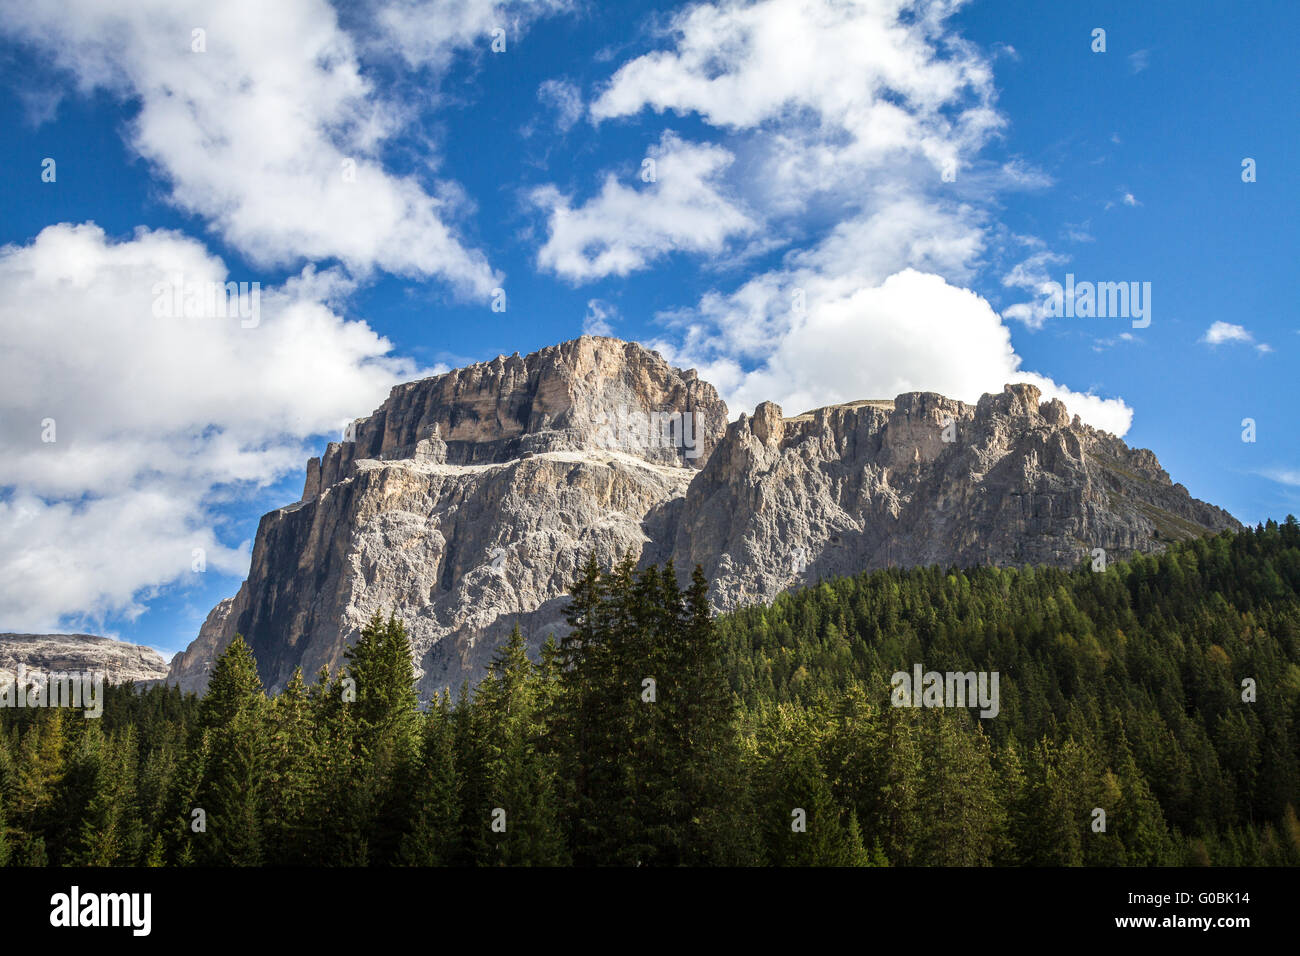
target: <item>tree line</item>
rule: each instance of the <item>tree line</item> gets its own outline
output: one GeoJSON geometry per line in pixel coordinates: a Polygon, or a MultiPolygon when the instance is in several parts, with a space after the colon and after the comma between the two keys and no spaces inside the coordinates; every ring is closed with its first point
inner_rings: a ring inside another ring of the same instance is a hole
{"type": "Polygon", "coordinates": [[[567,633],[548,639],[533,659],[516,627],[478,685],[419,704],[408,634],[396,617],[371,619],[337,671],[322,670],[310,686],[299,672],[279,695],[266,695],[251,650],[239,637],[220,655],[202,699],[168,688],[107,687],[103,718],[89,721],[72,709],[0,710],[0,865],[647,865],[1294,865],[1300,862],[1300,525],[1288,520],[1196,540],[1105,568],[891,569],[831,580],[718,618],[710,613],[707,582],[699,569],[684,583],[671,565],[638,569],[631,557],[606,570],[589,560],[572,583],[567,633]],[[890,676],[920,664],[928,671],[999,672],[1000,707],[991,719],[968,707],[894,707],[890,676]]]}

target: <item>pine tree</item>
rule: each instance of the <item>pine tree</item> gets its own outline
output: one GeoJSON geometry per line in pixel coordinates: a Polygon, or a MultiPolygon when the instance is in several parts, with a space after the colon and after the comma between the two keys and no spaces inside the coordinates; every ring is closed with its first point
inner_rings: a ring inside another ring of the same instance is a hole
{"type": "Polygon", "coordinates": [[[602,692],[610,656],[602,574],[594,554],[590,554],[570,587],[571,600],[564,613],[570,629],[560,640],[557,658],[559,677],[550,720],[551,748],[558,760],[564,830],[575,861],[584,865],[598,862],[599,847],[604,838],[600,816],[608,772],[600,766],[601,743],[605,733],[601,725],[602,692]]]}
{"type": "Polygon", "coordinates": [[[353,746],[357,763],[350,779],[356,795],[357,827],[365,842],[367,859],[375,863],[398,863],[402,842],[414,815],[420,745],[417,695],[410,643],[404,625],[391,614],[386,620],[377,613],[362,631],[356,644],[347,652],[347,677],[355,682],[356,701],[353,705],[353,746]]]}
{"type": "Polygon", "coordinates": [[[356,743],[355,688],[345,683],[341,674],[332,676],[323,666],[310,693],[311,724],[315,732],[315,763],[311,773],[309,810],[305,819],[309,834],[309,859],[314,866],[365,866],[369,861],[367,815],[370,805],[370,792],[357,784],[363,773],[363,767],[356,743]]]}
{"type": "Polygon", "coordinates": [[[927,865],[954,866],[983,866],[992,863],[999,838],[1005,827],[1005,811],[999,797],[987,740],[978,727],[966,729],[970,719],[965,713],[929,712],[922,728],[921,745],[924,753],[917,806],[920,818],[927,822],[923,835],[917,842],[918,856],[915,862],[927,865]]]}
{"type": "Polygon", "coordinates": [[[655,638],[661,644],[665,686],[660,705],[668,747],[657,768],[662,784],[660,791],[671,795],[673,843],[667,862],[691,865],[715,864],[740,865],[754,861],[756,833],[750,825],[749,785],[741,759],[736,704],[727,678],[723,637],[715,627],[708,599],[708,584],[700,565],[695,567],[690,588],[683,595],[678,591],[671,563],[664,574],[662,605],[667,611],[663,627],[655,638]]]}
{"type": "Polygon", "coordinates": [[[451,712],[450,693],[445,693],[436,697],[426,715],[416,797],[416,812],[410,832],[404,837],[399,857],[403,864],[413,866],[451,866],[462,858],[461,823],[461,777],[456,762],[455,727],[451,712]]]}
{"type": "Polygon", "coordinates": [[[308,817],[312,810],[312,770],[317,759],[315,734],[311,725],[311,704],[301,671],[297,668],[285,689],[271,703],[267,725],[268,741],[265,816],[262,824],[267,862],[276,865],[301,865],[309,862],[310,842],[307,836],[313,825],[308,817]]]}
{"type": "Polygon", "coordinates": [[[542,733],[539,678],[526,653],[520,629],[515,626],[506,645],[497,652],[475,697],[475,725],[478,747],[475,769],[481,776],[477,805],[467,807],[470,821],[474,821],[473,854],[479,865],[556,865],[566,862],[567,854],[559,824],[552,758],[538,745],[542,733]]]}
{"type": "Polygon", "coordinates": [[[205,811],[206,832],[196,833],[190,828],[195,862],[211,865],[257,866],[263,862],[263,822],[265,818],[267,754],[266,739],[266,701],[251,650],[239,635],[216,661],[207,692],[200,707],[197,730],[200,749],[203,755],[202,776],[194,795],[195,808],[205,811]]]}

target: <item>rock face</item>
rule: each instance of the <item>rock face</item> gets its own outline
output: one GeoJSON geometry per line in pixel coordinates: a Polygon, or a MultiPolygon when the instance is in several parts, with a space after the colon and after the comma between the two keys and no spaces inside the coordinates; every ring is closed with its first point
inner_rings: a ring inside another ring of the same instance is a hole
{"type": "Polygon", "coordinates": [[[298,666],[312,679],[321,666],[337,667],[361,628],[375,612],[397,612],[412,635],[421,695],[477,677],[517,621],[535,645],[563,626],[563,595],[579,564],[591,552],[608,564],[665,532],[646,524],[647,515],[663,502],[680,498],[726,428],[727,410],[714,388],[636,344],[586,336],[521,358],[513,355],[398,387],[373,415],[354,424],[352,442],[330,443],[322,459],[309,462],[302,501],[264,516],[256,537],[249,576],[237,595],[213,609],[194,643],[172,661],[170,679],[187,689],[203,690],[215,656],[240,632],[254,650],[267,687],[281,689],[298,666]]]}
{"type": "Polygon", "coordinates": [[[606,566],[630,550],[645,562],[673,559],[680,572],[703,564],[720,610],[762,600],[820,577],[892,565],[1074,564],[1101,547],[1110,561],[1238,524],[1227,512],[1193,499],[1162,470],[1154,455],[1082,424],[1059,401],[1043,402],[1032,385],[1012,385],[972,406],[928,392],[834,406],[788,418],[771,402],[727,425],[727,409],[711,386],[634,343],[588,336],[520,358],[517,354],[397,387],[381,407],[308,464],[303,500],[262,517],[248,578],[235,596],[214,607],[193,645],[173,660],[167,680],[202,692],[214,659],[239,632],[252,645],[267,688],[281,690],[299,665],[310,679],[322,666],[335,667],[372,613],[394,611],[412,634],[421,696],[480,677],[494,650],[517,622],[533,646],[563,629],[564,595],[576,569],[591,552],[606,566]]]}
{"type": "Polygon", "coordinates": [[[1099,547],[1111,561],[1158,549],[1173,541],[1239,525],[1226,511],[1191,498],[1184,487],[1173,484],[1150,451],[1129,449],[1122,441],[1071,418],[1061,401],[1040,402],[1039,389],[1023,383],[985,396],[974,406],[927,392],[829,407],[788,419],[770,402],[734,423],[678,507],[672,537],[664,539],[651,560],[673,559],[679,568],[701,564],[714,585],[716,606],[733,608],[821,578],[887,566],[1013,564],[1075,565],[1099,547]]]}
{"type": "Polygon", "coordinates": [[[50,634],[40,635],[5,633],[0,635],[0,673],[12,677],[16,675],[20,664],[28,671],[53,672],[103,672],[107,683],[118,684],[133,680],[138,684],[160,680],[168,676],[168,665],[159,653],[148,647],[126,643],[103,637],[80,634],[50,634]]]}

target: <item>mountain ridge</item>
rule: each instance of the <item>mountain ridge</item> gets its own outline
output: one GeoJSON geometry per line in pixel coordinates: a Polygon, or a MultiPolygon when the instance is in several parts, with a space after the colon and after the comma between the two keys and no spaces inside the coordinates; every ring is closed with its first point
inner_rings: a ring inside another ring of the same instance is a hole
{"type": "Polygon", "coordinates": [[[1196,500],[1172,481],[1153,454],[1088,426],[1030,384],[1011,384],[970,404],[926,391],[828,406],[789,417],[769,401],[733,421],[713,386],[635,342],[585,336],[520,357],[517,353],[395,387],[382,405],[308,463],[302,498],[261,518],[247,581],[210,613],[194,642],[172,660],[167,681],[201,692],[214,659],[238,632],[253,646],[268,688],[279,689],[300,665],[310,680],[321,667],[339,667],[347,647],[373,612],[397,612],[411,631],[421,697],[478,677],[514,623],[521,626],[533,647],[563,627],[564,594],[579,564],[591,553],[606,566],[630,551],[644,563],[674,560],[679,570],[703,564],[719,611],[765,600],[818,577],[898,564],[1076,563],[1100,547],[1110,559],[1161,548],[1171,541],[1240,526],[1226,511],[1196,500]]]}
{"type": "Polygon", "coordinates": [[[157,651],[151,648],[100,636],[81,634],[40,634],[0,633],[0,674],[15,675],[20,664],[29,672],[102,673],[109,683],[122,683],[129,681],[145,686],[161,680],[168,675],[168,663],[157,651]]]}

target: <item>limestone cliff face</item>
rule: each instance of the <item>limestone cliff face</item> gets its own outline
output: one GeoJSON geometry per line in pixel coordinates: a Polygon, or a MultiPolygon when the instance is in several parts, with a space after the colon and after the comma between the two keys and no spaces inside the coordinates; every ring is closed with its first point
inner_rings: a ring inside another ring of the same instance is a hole
{"type": "Polygon", "coordinates": [[[714,602],[723,609],[774,597],[778,592],[826,577],[893,565],[1076,564],[1100,547],[1110,561],[1161,548],[1172,541],[1238,525],[1226,511],[1193,499],[1181,485],[1174,485],[1150,451],[1130,449],[1115,437],[1083,425],[1057,400],[1041,403],[1038,388],[1021,384],[982,398],[974,407],[931,393],[909,393],[895,399],[834,406],[789,419],[771,402],[733,423],[676,512],[672,537],[661,544],[655,559],[672,558],[679,567],[701,564],[715,586],[714,602]]]}
{"type": "Polygon", "coordinates": [[[653,526],[644,523],[656,504],[683,497],[689,482],[724,432],[728,412],[713,387],[636,344],[586,336],[524,357],[511,356],[397,387],[379,410],[354,425],[355,442],[330,443],[323,458],[310,461],[302,501],[262,517],[247,580],[236,595],[213,609],[195,642],[172,662],[171,679],[187,689],[203,690],[215,658],[239,632],[252,645],[268,688],[281,689],[299,665],[311,679],[322,665],[336,667],[366,621],[377,611],[398,613],[411,633],[422,695],[477,677],[516,621],[536,644],[563,625],[561,597],[579,564],[592,550],[603,563],[641,550],[653,526]]]}
{"type": "Polygon", "coordinates": [[[103,637],[81,634],[44,634],[40,635],[5,633],[0,635],[0,673],[12,678],[17,675],[20,663],[28,672],[89,673],[103,673],[106,681],[115,684],[131,681],[140,684],[156,681],[167,677],[168,667],[162,656],[150,648],[103,637]]]}
{"type": "Polygon", "coordinates": [[[214,608],[193,644],[172,661],[168,680],[201,692],[214,659],[239,632],[252,646],[269,689],[281,689],[299,665],[310,679],[322,665],[334,668],[373,612],[396,612],[412,635],[421,696],[477,677],[516,621],[534,646],[563,627],[564,595],[575,570],[590,552],[606,565],[630,551],[646,562],[673,558],[680,571],[702,563],[721,609],[761,600],[819,577],[893,565],[1073,564],[1100,547],[1110,560],[1237,524],[1226,512],[1195,500],[1163,472],[1154,456],[1073,420],[1059,401],[1042,403],[1034,387],[1014,384],[972,406],[927,392],[830,407],[789,419],[771,402],[727,425],[727,410],[712,387],[637,344],[588,336],[523,357],[501,358],[396,388],[377,412],[355,424],[351,441],[333,444],[309,463],[302,501],[262,517],[248,578],[236,595],[214,608]]]}

